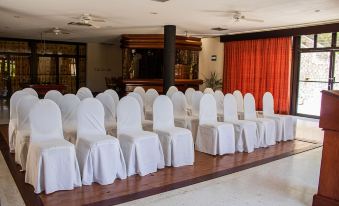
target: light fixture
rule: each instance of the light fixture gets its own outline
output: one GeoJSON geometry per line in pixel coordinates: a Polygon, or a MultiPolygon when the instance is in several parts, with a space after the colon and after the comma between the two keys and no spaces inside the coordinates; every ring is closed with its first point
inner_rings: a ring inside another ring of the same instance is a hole
{"type": "Polygon", "coordinates": [[[155,15],[159,14],[156,12],[150,12],[150,14],[155,15]]]}

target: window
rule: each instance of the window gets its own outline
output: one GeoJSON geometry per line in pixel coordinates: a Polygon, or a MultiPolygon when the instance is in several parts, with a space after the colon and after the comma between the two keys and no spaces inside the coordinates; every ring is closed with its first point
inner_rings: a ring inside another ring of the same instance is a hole
{"type": "Polygon", "coordinates": [[[332,37],[332,33],[321,33],[323,34],[318,34],[317,37],[317,48],[324,48],[331,47],[332,37]]]}
{"type": "Polygon", "coordinates": [[[301,48],[314,48],[314,39],[315,35],[302,35],[301,38],[301,48]]]}

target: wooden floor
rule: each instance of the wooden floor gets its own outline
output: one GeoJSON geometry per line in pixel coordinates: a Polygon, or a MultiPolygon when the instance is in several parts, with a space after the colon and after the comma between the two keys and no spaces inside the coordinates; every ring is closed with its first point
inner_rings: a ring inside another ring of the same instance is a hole
{"type": "Polygon", "coordinates": [[[35,195],[31,186],[24,183],[24,173],[19,172],[19,168],[14,162],[14,155],[8,153],[8,145],[4,146],[6,143],[7,127],[0,125],[0,130],[2,138],[0,138],[0,148],[10,169],[16,183],[25,201],[26,205],[44,205],[49,206],[66,205],[113,205],[178,188],[211,179],[259,165],[289,156],[298,153],[313,149],[322,145],[297,140],[280,143],[270,147],[257,149],[252,153],[237,153],[233,155],[215,156],[204,154],[199,152],[195,152],[195,162],[194,166],[188,166],[177,168],[168,167],[153,174],[142,177],[136,175],[129,177],[125,180],[116,180],[113,184],[104,186],[96,184],[89,186],[83,186],[70,191],[61,191],[46,195],[45,194],[35,195]]]}

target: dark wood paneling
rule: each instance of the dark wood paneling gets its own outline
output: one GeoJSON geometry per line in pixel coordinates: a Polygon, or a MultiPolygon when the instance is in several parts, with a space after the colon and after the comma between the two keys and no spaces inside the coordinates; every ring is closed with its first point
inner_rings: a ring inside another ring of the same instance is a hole
{"type": "MultiPolygon", "coordinates": [[[[164,35],[162,34],[123,34],[121,37],[121,48],[131,48],[136,49],[141,48],[162,49],[164,48],[164,35]]],[[[180,36],[176,36],[176,49],[198,50],[199,52],[202,48],[201,47],[202,43],[200,38],[190,37],[180,36]]]]}
{"type": "Polygon", "coordinates": [[[226,35],[221,36],[220,39],[221,42],[233,41],[248,40],[256,39],[271,38],[293,36],[312,34],[323,33],[331,32],[335,32],[339,31],[339,23],[332,23],[334,24],[329,24],[314,26],[301,27],[297,28],[285,29],[276,30],[259,32],[247,33],[242,34],[226,35]]]}
{"type": "Polygon", "coordinates": [[[325,197],[321,195],[314,195],[313,198],[313,206],[339,206],[339,202],[325,197]]]}

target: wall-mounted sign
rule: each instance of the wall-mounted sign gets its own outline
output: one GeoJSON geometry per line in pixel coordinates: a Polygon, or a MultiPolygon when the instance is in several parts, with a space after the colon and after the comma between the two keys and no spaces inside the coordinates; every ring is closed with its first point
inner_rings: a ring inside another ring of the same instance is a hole
{"type": "Polygon", "coordinates": [[[212,55],[211,57],[211,61],[216,61],[217,59],[217,55],[212,55]]]}

